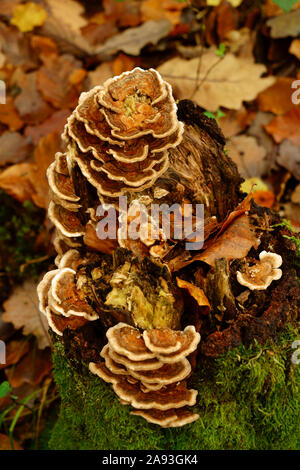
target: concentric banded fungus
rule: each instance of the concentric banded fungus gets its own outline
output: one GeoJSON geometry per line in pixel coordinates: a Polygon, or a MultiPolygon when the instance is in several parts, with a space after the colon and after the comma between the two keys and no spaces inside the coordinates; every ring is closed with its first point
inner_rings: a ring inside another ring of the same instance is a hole
{"type": "Polygon", "coordinates": [[[126,72],[105,82],[103,87],[99,86],[86,93],[82,93],[77,107],[68,120],[63,136],[68,145],[68,157],[71,162],[76,162],[83,174],[92,185],[97,188],[99,195],[117,197],[128,191],[139,191],[149,187],[168,169],[168,149],[176,147],[181,141],[183,132],[183,123],[179,122],[176,115],[177,107],[172,95],[172,90],[170,85],[162,80],[158,72],[152,69],[146,70],[136,68],[130,72],[126,72]]]}
{"type": "Polygon", "coordinates": [[[193,326],[186,327],[185,331],[175,331],[167,328],[150,330],[141,335],[139,330],[124,323],[119,323],[107,331],[108,344],[104,346],[100,354],[105,362],[93,363],[89,364],[90,371],[112,385],[115,392],[123,404],[130,404],[138,410],[151,410],[147,415],[139,414],[149,421],[164,426],[180,426],[195,420],[199,417],[183,409],[180,413],[175,413],[175,409],[195,405],[197,392],[193,390],[187,390],[186,381],[191,372],[191,366],[186,356],[195,351],[200,340],[200,336],[193,326]],[[163,350],[164,362],[159,359],[163,350]],[[149,344],[149,349],[145,343],[145,336],[149,344]],[[164,414],[168,409],[168,413],[164,414]]]}
{"type": "Polygon", "coordinates": [[[275,253],[270,252],[262,251],[259,256],[259,260],[254,265],[250,267],[248,266],[243,272],[237,271],[237,279],[239,283],[247,287],[251,290],[263,290],[269,287],[273,280],[279,280],[282,275],[282,270],[278,269],[282,264],[282,260],[281,256],[275,253]]]}
{"type": "Polygon", "coordinates": [[[151,409],[153,410],[148,410],[132,411],[131,414],[136,416],[140,416],[147,420],[148,422],[159,425],[164,428],[169,427],[178,427],[186,425],[184,424],[189,424],[195,421],[199,418],[199,415],[190,412],[184,409],[173,409],[164,411],[151,409]]]}

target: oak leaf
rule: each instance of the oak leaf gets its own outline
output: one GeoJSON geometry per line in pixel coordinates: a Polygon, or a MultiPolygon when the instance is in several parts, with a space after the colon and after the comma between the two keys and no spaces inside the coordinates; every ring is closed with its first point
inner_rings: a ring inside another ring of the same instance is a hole
{"type": "Polygon", "coordinates": [[[294,107],[291,98],[291,86],[295,78],[281,77],[277,77],[275,83],[265,90],[258,95],[258,105],[260,110],[267,112],[272,112],[279,115],[287,112],[294,107]]]}
{"type": "Polygon", "coordinates": [[[300,120],[300,108],[295,106],[291,110],[284,114],[276,117],[268,124],[265,127],[268,133],[272,135],[276,143],[281,143],[284,139],[288,139],[296,145],[300,146],[300,136],[299,132],[300,120]]]}
{"type": "Polygon", "coordinates": [[[231,159],[237,164],[239,172],[243,178],[249,178],[257,176],[261,176],[266,173],[269,165],[268,161],[266,158],[267,152],[265,148],[259,145],[254,137],[244,135],[232,136],[227,142],[226,147],[231,159]]]}
{"type": "Polygon", "coordinates": [[[33,334],[37,339],[39,349],[43,349],[49,346],[48,329],[47,319],[39,310],[39,304],[37,294],[37,287],[38,283],[32,280],[26,280],[24,284],[16,287],[8,300],[5,301],[3,305],[4,312],[2,315],[3,321],[12,323],[17,330],[21,328],[24,335],[33,334]]]}
{"type": "Polygon", "coordinates": [[[274,77],[261,78],[261,75],[266,71],[266,67],[261,64],[256,64],[253,59],[238,58],[229,52],[222,58],[217,56],[214,48],[209,48],[203,54],[199,64],[199,58],[187,60],[176,57],[166,62],[157,69],[167,81],[170,82],[174,89],[174,93],[178,99],[191,98],[198,104],[204,108],[211,111],[216,111],[222,106],[231,109],[240,109],[243,101],[251,101],[262,91],[272,85],[275,81],[274,77]],[[197,78],[197,74],[200,65],[200,72],[197,78]]]}

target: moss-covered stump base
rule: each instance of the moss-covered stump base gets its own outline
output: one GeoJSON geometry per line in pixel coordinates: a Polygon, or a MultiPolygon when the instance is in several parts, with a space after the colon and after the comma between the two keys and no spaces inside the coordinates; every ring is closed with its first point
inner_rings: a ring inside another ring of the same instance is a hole
{"type": "Polygon", "coordinates": [[[120,404],[110,386],[90,373],[86,364],[70,361],[65,357],[63,345],[58,341],[54,343],[53,359],[55,377],[62,400],[59,418],[53,430],[49,445],[50,449],[145,450],[177,450],[252,449],[300,449],[300,366],[292,363],[291,358],[293,353],[292,344],[298,335],[297,330],[290,325],[275,344],[270,342],[264,346],[256,344],[247,349],[243,347],[237,348],[216,359],[203,363],[199,361],[198,368],[190,381],[190,386],[199,390],[197,405],[192,409],[201,416],[196,422],[181,428],[165,429],[147,422],[141,418],[130,415],[131,407],[120,404]]]}

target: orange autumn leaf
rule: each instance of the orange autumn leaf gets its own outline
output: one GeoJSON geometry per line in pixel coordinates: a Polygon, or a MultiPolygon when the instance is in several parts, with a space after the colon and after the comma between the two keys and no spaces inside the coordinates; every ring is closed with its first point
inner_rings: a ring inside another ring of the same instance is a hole
{"type": "Polygon", "coordinates": [[[187,5],[187,1],[165,0],[146,0],[142,2],[141,8],[142,20],[144,22],[151,20],[157,21],[164,18],[168,19],[174,26],[180,23],[181,12],[187,5]]]}
{"type": "Polygon", "coordinates": [[[235,259],[240,259],[246,256],[252,247],[257,245],[257,240],[254,233],[251,231],[250,220],[248,216],[244,214],[235,219],[223,233],[214,241],[208,246],[208,248],[201,253],[196,255],[192,259],[192,261],[202,261],[214,267],[216,259],[224,258],[228,261],[235,259]]]}
{"type": "Polygon", "coordinates": [[[11,441],[8,435],[2,434],[0,434],[0,451],[17,450],[23,450],[23,449],[14,439],[13,442],[14,449],[12,449],[11,445],[11,441]]]}
{"type": "Polygon", "coordinates": [[[280,116],[276,116],[270,123],[264,126],[267,132],[272,135],[276,143],[281,143],[284,139],[288,139],[296,145],[300,146],[300,136],[299,132],[300,124],[300,108],[295,106],[291,110],[284,114],[280,116]]]}
{"type": "Polygon", "coordinates": [[[191,296],[195,299],[199,306],[203,308],[204,312],[202,313],[209,313],[209,312],[211,308],[209,301],[206,296],[203,290],[197,286],[189,282],[184,280],[177,277],[176,278],[177,284],[179,288],[186,289],[191,296]]]}
{"type": "Polygon", "coordinates": [[[12,365],[16,364],[23,356],[29,352],[29,345],[30,347],[29,341],[28,341],[24,338],[16,340],[14,340],[10,341],[6,346],[6,355],[5,364],[0,364],[0,370],[12,365]]]}
{"type": "Polygon", "coordinates": [[[23,202],[27,200],[31,200],[34,190],[32,185],[31,180],[32,163],[25,163],[27,162],[13,165],[4,170],[0,175],[0,188],[6,192],[20,202],[23,202]]]}
{"type": "Polygon", "coordinates": [[[14,101],[12,97],[10,96],[9,95],[6,99],[6,103],[4,104],[0,104],[0,123],[4,124],[8,126],[10,130],[15,131],[16,131],[22,128],[23,124],[24,124],[19,115],[14,105],[14,101]]]}
{"type": "Polygon", "coordinates": [[[275,195],[272,191],[268,191],[258,190],[260,191],[255,191],[252,195],[252,199],[259,205],[263,206],[264,207],[272,208],[274,204],[275,200],[275,195]]]}
{"type": "Polygon", "coordinates": [[[277,77],[276,82],[258,95],[258,105],[260,110],[267,112],[272,112],[279,115],[286,113],[294,107],[291,98],[291,86],[295,78],[283,77],[277,77]]]}
{"type": "Polygon", "coordinates": [[[114,75],[119,75],[124,72],[127,71],[131,70],[137,65],[137,60],[123,53],[119,53],[117,57],[114,60],[112,64],[113,72],[114,75]]]}
{"type": "Polygon", "coordinates": [[[291,43],[291,44],[289,48],[289,53],[295,55],[299,60],[300,58],[300,39],[294,39],[291,43]]]}

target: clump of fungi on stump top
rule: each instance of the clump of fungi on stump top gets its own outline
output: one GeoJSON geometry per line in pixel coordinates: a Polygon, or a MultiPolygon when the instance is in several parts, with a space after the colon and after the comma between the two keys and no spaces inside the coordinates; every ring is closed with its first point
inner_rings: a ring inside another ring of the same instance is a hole
{"type": "Polygon", "coordinates": [[[67,354],[75,359],[88,363],[91,372],[110,384],[122,404],[131,406],[134,414],[163,427],[178,427],[194,421],[199,417],[191,407],[196,404],[197,390],[188,389],[188,379],[196,371],[200,356],[209,360],[241,344],[250,345],[254,339],[262,343],[277,336],[287,323],[296,321],[298,316],[299,288],[292,262],[296,247],[292,241],[282,236],[289,232],[283,227],[272,228],[281,221],[272,211],[257,206],[239,190],[241,179],[235,165],[224,150],[225,140],[215,121],[206,117],[192,101],[184,100],[176,104],[171,87],[155,70],[136,69],[111,79],[81,95],[78,105],[69,118],[62,137],[65,144],[65,153],[57,153],[47,172],[52,198],[48,214],[55,227],[56,269],[48,271],[38,288],[41,312],[46,315],[51,329],[62,339],[67,354]],[[177,208],[170,214],[167,234],[162,216],[154,221],[151,210],[154,205],[170,207],[175,203],[177,208]],[[204,207],[201,245],[196,249],[189,249],[198,225],[196,206],[200,204],[204,207]],[[100,238],[97,227],[108,220],[116,222],[115,234],[100,238]],[[183,216],[189,222],[190,232],[177,232],[183,216]],[[137,219],[137,237],[127,228],[137,219]],[[119,196],[126,196],[127,207],[121,207],[119,196]]]}

